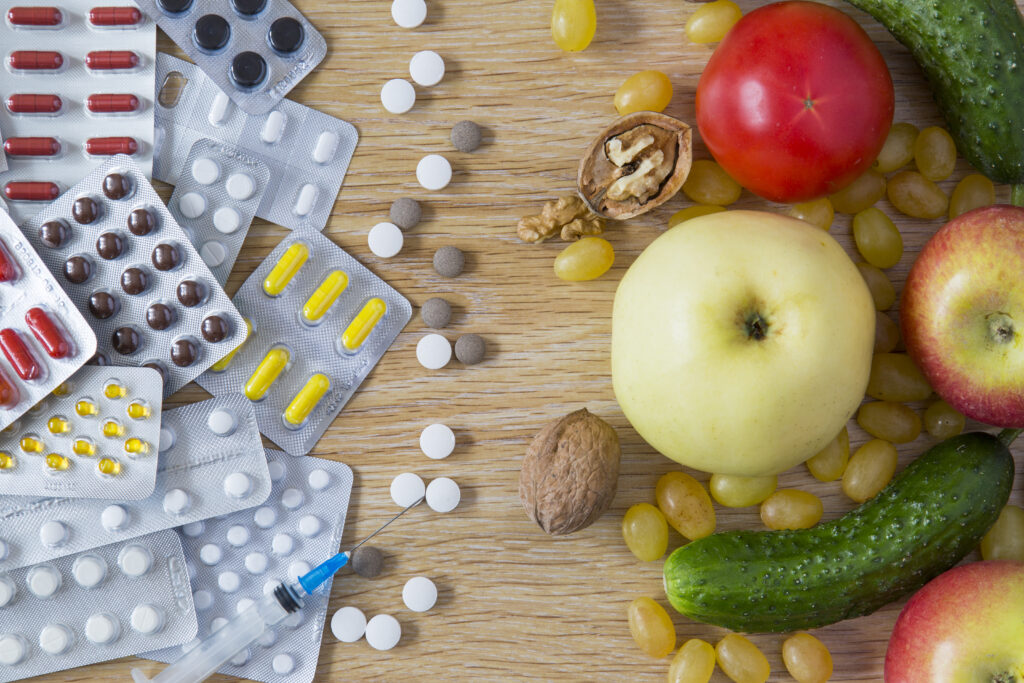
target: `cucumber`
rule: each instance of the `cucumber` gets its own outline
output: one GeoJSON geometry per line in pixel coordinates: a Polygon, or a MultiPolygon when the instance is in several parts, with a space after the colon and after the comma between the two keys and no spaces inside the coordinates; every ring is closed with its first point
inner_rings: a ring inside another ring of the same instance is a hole
{"type": "Polygon", "coordinates": [[[872,15],[909,49],[927,76],[938,104],[961,153],[974,167],[994,181],[1019,185],[1024,183],[1024,23],[1014,0],[846,0],[852,5],[872,15]]]}
{"type": "Polygon", "coordinates": [[[734,531],[714,534],[674,550],[664,565],[665,591],[674,609],[695,620],[746,632],[784,632],[817,627],[869,613],[920,587],[967,556],[994,523],[1009,498],[1015,466],[1007,446],[1017,431],[1007,429],[1000,438],[982,433],[962,434],[935,445],[901,472],[877,496],[841,518],[804,531],[734,531]]]}

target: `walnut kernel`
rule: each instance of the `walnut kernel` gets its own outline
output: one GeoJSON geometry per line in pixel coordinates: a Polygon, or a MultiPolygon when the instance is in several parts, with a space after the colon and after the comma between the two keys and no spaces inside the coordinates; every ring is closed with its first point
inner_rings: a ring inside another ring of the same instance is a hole
{"type": "Polygon", "coordinates": [[[520,220],[516,230],[519,238],[526,242],[540,242],[559,234],[564,241],[574,241],[585,235],[595,235],[603,233],[604,223],[602,218],[592,213],[586,203],[576,195],[566,195],[545,204],[540,214],[525,217],[520,220]]]}

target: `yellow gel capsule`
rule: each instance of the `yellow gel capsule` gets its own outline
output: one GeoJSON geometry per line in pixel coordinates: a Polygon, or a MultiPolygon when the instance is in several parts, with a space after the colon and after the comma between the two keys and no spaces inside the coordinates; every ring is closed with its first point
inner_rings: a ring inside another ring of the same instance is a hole
{"type": "Polygon", "coordinates": [[[309,249],[304,243],[296,242],[291,245],[281,256],[263,282],[263,290],[269,296],[275,297],[281,294],[294,276],[301,268],[309,257],[309,249]]]}
{"type": "Polygon", "coordinates": [[[148,418],[151,414],[150,407],[144,402],[140,401],[136,401],[129,404],[126,411],[129,417],[133,419],[143,419],[148,418]]]}
{"type": "Polygon", "coordinates": [[[127,393],[127,389],[123,386],[113,381],[106,384],[104,388],[104,395],[110,399],[118,399],[123,398],[127,393]]]}
{"type": "Polygon", "coordinates": [[[111,458],[102,458],[97,463],[97,468],[100,474],[107,476],[115,476],[119,474],[121,470],[121,466],[119,462],[111,458]]]}
{"type": "Polygon", "coordinates": [[[32,452],[36,453],[41,452],[44,448],[43,442],[34,436],[25,436],[20,441],[20,446],[23,451],[32,453],[32,452]]]}
{"type": "Polygon", "coordinates": [[[262,399],[287,365],[290,359],[290,353],[286,348],[278,347],[270,350],[254,371],[244,386],[244,393],[250,400],[255,401],[262,399]]]}
{"type": "Polygon", "coordinates": [[[71,387],[70,382],[64,382],[56,387],[51,393],[55,396],[64,396],[70,393],[71,387]]]}
{"type": "Polygon", "coordinates": [[[325,278],[304,304],[302,311],[302,317],[305,322],[313,324],[318,323],[331,307],[342,292],[346,289],[348,282],[348,276],[344,271],[335,270],[325,278]]]}
{"type": "Polygon", "coordinates": [[[73,441],[72,450],[76,455],[87,456],[92,456],[96,454],[96,449],[95,445],[90,439],[80,438],[73,441]]]}
{"type": "Polygon", "coordinates": [[[246,333],[245,337],[239,345],[217,362],[211,366],[210,370],[214,372],[220,372],[224,371],[235,356],[242,348],[252,333],[252,323],[247,319],[245,319],[246,329],[246,333]]]}
{"type": "Polygon", "coordinates": [[[330,388],[329,378],[325,374],[317,373],[312,376],[292,400],[284,412],[284,418],[287,423],[293,426],[298,426],[304,423],[330,388]]]}
{"type": "Polygon", "coordinates": [[[386,304],[382,299],[375,297],[367,301],[361,310],[343,332],[341,340],[343,348],[348,352],[353,353],[359,350],[369,335],[384,316],[387,310],[386,304]]]}
{"type": "Polygon", "coordinates": [[[67,470],[70,465],[70,460],[65,456],[55,453],[51,453],[46,456],[46,465],[50,470],[59,471],[67,470]]]}
{"type": "Polygon", "coordinates": [[[109,438],[115,438],[123,436],[125,432],[125,429],[123,425],[115,420],[107,420],[102,427],[102,431],[103,435],[109,438]]]}
{"type": "Polygon", "coordinates": [[[86,417],[98,415],[99,410],[97,404],[87,399],[82,399],[76,402],[75,408],[76,412],[79,416],[86,417]]]}
{"type": "Polygon", "coordinates": [[[13,469],[16,463],[15,458],[10,454],[6,452],[0,452],[0,470],[6,470],[13,469]]]}
{"type": "Polygon", "coordinates": [[[149,449],[149,444],[145,441],[136,437],[127,439],[124,445],[124,450],[128,453],[136,455],[140,455],[148,453],[149,449]]]}
{"type": "Polygon", "coordinates": [[[53,434],[63,434],[69,432],[71,428],[70,422],[65,418],[61,416],[56,416],[48,419],[47,426],[48,430],[53,434]]]}

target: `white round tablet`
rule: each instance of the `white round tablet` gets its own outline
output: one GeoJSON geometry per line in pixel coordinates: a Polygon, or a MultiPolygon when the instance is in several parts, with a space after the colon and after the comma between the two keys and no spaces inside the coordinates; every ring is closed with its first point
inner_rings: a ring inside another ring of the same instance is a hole
{"type": "Polygon", "coordinates": [[[403,601],[408,608],[415,612],[425,612],[431,609],[435,605],[438,593],[435,584],[428,578],[420,576],[409,579],[403,588],[402,595],[403,601]]]}
{"type": "Polygon", "coordinates": [[[350,643],[358,641],[365,633],[367,621],[363,612],[354,606],[347,606],[338,610],[332,617],[330,623],[330,629],[335,638],[341,642],[350,643]]]}
{"type": "Polygon", "coordinates": [[[60,572],[54,567],[50,565],[37,565],[30,570],[26,577],[26,581],[29,591],[38,598],[46,599],[55,594],[60,587],[62,582],[62,578],[60,572]]]}
{"type": "Polygon", "coordinates": [[[231,207],[220,207],[213,213],[213,224],[216,230],[224,234],[231,234],[237,231],[241,225],[241,217],[238,211],[231,207]]]}
{"type": "Polygon", "coordinates": [[[207,543],[200,548],[199,555],[200,561],[209,566],[213,566],[220,562],[224,554],[218,545],[211,543],[207,543]]]}
{"type": "Polygon", "coordinates": [[[185,218],[192,219],[197,218],[203,214],[207,207],[207,202],[204,196],[196,192],[187,192],[178,199],[178,207],[180,212],[185,218]]]}
{"type": "Polygon", "coordinates": [[[273,538],[271,544],[271,549],[273,554],[279,556],[288,556],[294,551],[294,540],[289,534],[283,533],[278,533],[273,538]]]}
{"type": "Polygon", "coordinates": [[[219,436],[227,436],[234,432],[237,427],[238,422],[237,417],[234,412],[228,409],[220,408],[211,412],[208,417],[207,424],[208,428],[215,434],[219,436]]]}
{"type": "Polygon", "coordinates": [[[270,528],[276,523],[277,517],[276,511],[272,508],[264,505],[256,510],[253,517],[255,523],[259,528],[266,529],[270,528]]]}
{"type": "Polygon", "coordinates": [[[452,177],[452,168],[449,162],[445,157],[435,154],[431,154],[422,158],[417,164],[416,175],[418,181],[422,187],[428,190],[440,190],[448,185],[452,177]]]}
{"type": "Polygon", "coordinates": [[[159,446],[159,451],[164,452],[170,449],[174,444],[176,439],[175,434],[170,428],[162,427],[160,431],[159,446]]]}
{"type": "Polygon", "coordinates": [[[443,459],[447,457],[453,452],[455,445],[455,434],[447,425],[436,423],[428,426],[421,432],[420,445],[422,452],[431,459],[443,459]]]}
{"type": "Polygon", "coordinates": [[[280,623],[285,627],[289,629],[294,629],[303,623],[304,620],[302,611],[298,611],[291,614],[284,618],[280,623]]]}
{"type": "Polygon", "coordinates": [[[231,498],[238,500],[245,498],[251,493],[253,487],[252,482],[249,476],[242,472],[233,472],[225,477],[223,484],[223,488],[226,495],[231,498]]]}
{"type": "Polygon", "coordinates": [[[319,534],[322,528],[322,523],[320,519],[312,514],[301,517],[298,523],[298,530],[301,535],[307,538],[312,538],[319,534]]]}
{"type": "Polygon", "coordinates": [[[16,586],[13,580],[5,574],[0,575],[0,608],[5,607],[14,597],[16,593],[16,586]]]}
{"type": "Polygon", "coordinates": [[[331,479],[330,474],[323,469],[317,468],[310,472],[307,479],[310,487],[311,488],[316,491],[321,491],[325,489],[330,485],[331,479]]]}
{"type": "Polygon", "coordinates": [[[205,531],[205,521],[199,521],[187,524],[186,524],[181,527],[181,531],[185,536],[194,538],[202,535],[205,531]]]}
{"type": "Polygon", "coordinates": [[[217,267],[224,263],[227,257],[227,248],[221,241],[212,240],[201,244],[199,251],[201,257],[208,267],[213,268],[217,267]]]}
{"type": "Polygon", "coordinates": [[[277,640],[277,631],[272,629],[267,629],[256,641],[262,648],[268,648],[275,644],[277,640]]]}
{"type": "Polygon", "coordinates": [[[48,548],[57,548],[66,544],[69,537],[69,531],[64,523],[56,520],[50,520],[41,525],[39,533],[41,543],[48,548]]]}
{"type": "Polygon", "coordinates": [[[16,634],[5,634],[0,637],[0,665],[11,666],[18,664],[23,660],[27,651],[27,644],[23,638],[16,634]]]}
{"type": "Polygon", "coordinates": [[[74,562],[72,568],[72,575],[77,584],[83,588],[90,589],[99,585],[105,579],[107,572],[107,565],[105,560],[97,555],[89,554],[78,557],[74,562]]]}
{"type": "Polygon", "coordinates": [[[245,648],[232,657],[229,661],[233,666],[242,666],[248,662],[251,656],[250,648],[245,648]]]}
{"type": "Polygon", "coordinates": [[[108,644],[116,640],[120,633],[120,624],[113,615],[105,613],[98,613],[92,615],[87,619],[85,627],[85,634],[87,639],[94,644],[108,644]]]}
{"type": "Polygon", "coordinates": [[[377,256],[383,258],[390,258],[398,254],[402,248],[404,240],[402,230],[390,222],[383,222],[375,225],[368,233],[368,244],[371,251],[377,256]]]}
{"type": "Polygon", "coordinates": [[[193,595],[193,600],[196,610],[203,611],[210,608],[213,603],[213,596],[209,591],[203,590],[198,590],[193,595]]]}
{"type": "Polygon", "coordinates": [[[427,10],[426,4],[424,0],[393,0],[391,7],[391,14],[393,19],[397,25],[403,28],[414,28],[420,26],[426,18],[427,10]]]}
{"type": "Polygon", "coordinates": [[[230,571],[224,571],[218,577],[218,586],[220,590],[226,593],[233,593],[240,589],[240,577],[236,572],[230,571]]]}
{"type": "Polygon", "coordinates": [[[101,524],[105,530],[109,532],[121,530],[127,525],[128,519],[128,514],[125,508],[120,505],[113,504],[105,507],[101,514],[101,524]]]}
{"type": "Polygon", "coordinates": [[[239,525],[233,525],[226,531],[226,538],[229,544],[235,547],[241,547],[248,543],[250,539],[250,532],[245,526],[239,525]]]}
{"type": "Polygon", "coordinates": [[[263,594],[267,595],[273,592],[282,583],[277,580],[269,580],[264,583],[263,588],[263,594]]]}
{"type": "Polygon", "coordinates": [[[215,160],[205,157],[201,157],[194,160],[191,168],[191,172],[194,179],[201,184],[206,185],[212,184],[219,178],[220,172],[220,166],[215,160]]]}
{"type": "Polygon", "coordinates": [[[401,627],[397,619],[390,615],[381,614],[373,617],[366,625],[365,636],[369,645],[378,650],[390,650],[399,642],[401,635],[401,627]]]}
{"type": "Polygon", "coordinates": [[[413,85],[404,79],[391,79],[385,83],[381,90],[381,100],[382,104],[387,111],[394,114],[401,114],[409,111],[415,103],[416,95],[413,85]]]}
{"type": "Polygon", "coordinates": [[[73,641],[73,636],[70,630],[62,624],[48,624],[40,631],[39,638],[39,645],[41,650],[50,655],[60,655],[67,651],[70,647],[73,641]]]}
{"type": "Polygon", "coordinates": [[[163,501],[163,508],[166,513],[177,516],[184,514],[191,508],[191,497],[185,490],[175,488],[170,490],[165,493],[163,501]]]}
{"type": "Polygon", "coordinates": [[[276,460],[268,462],[268,470],[271,481],[276,483],[282,480],[286,475],[287,471],[285,466],[281,461],[276,460]]]}
{"type": "Polygon", "coordinates": [[[445,72],[445,64],[443,58],[436,52],[428,50],[415,53],[410,61],[410,74],[414,82],[422,86],[433,86],[440,82],[445,72]]]}
{"type": "Polygon", "coordinates": [[[311,566],[306,561],[298,561],[290,564],[288,568],[287,573],[290,581],[294,582],[304,575],[311,571],[311,566]]]}
{"type": "Polygon", "coordinates": [[[265,572],[268,566],[268,559],[266,555],[260,552],[254,552],[247,554],[244,560],[244,566],[249,573],[255,575],[259,575],[265,572]]]}
{"type": "Polygon", "coordinates": [[[404,508],[411,505],[423,497],[425,493],[425,486],[423,480],[419,476],[414,473],[407,472],[399,475],[394,478],[390,486],[390,493],[393,500],[399,506],[404,508]]]}
{"type": "Polygon", "coordinates": [[[130,617],[131,628],[142,635],[150,635],[159,631],[163,628],[165,621],[165,616],[163,610],[157,606],[148,603],[137,605],[133,610],[130,617]]]}
{"type": "Polygon", "coordinates": [[[215,617],[210,623],[209,627],[209,631],[211,635],[217,632],[229,623],[227,618],[222,617],[215,617]]]}
{"type": "Polygon", "coordinates": [[[241,598],[236,605],[236,614],[240,614],[244,612],[255,604],[254,600],[247,598],[241,598]]]}
{"type": "Polygon", "coordinates": [[[294,658],[289,653],[282,653],[275,655],[272,661],[272,667],[275,673],[282,675],[290,674],[294,670],[295,664],[294,658]]]}
{"type": "Polygon", "coordinates": [[[456,508],[460,502],[461,494],[460,490],[456,482],[449,478],[445,477],[441,477],[431,481],[426,490],[426,501],[429,507],[436,512],[446,513],[456,508]]]}
{"type": "Polygon", "coordinates": [[[422,337],[417,344],[416,351],[416,357],[420,364],[427,369],[436,370],[443,368],[450,362],[452,354],[452,345],[443,335],[432,333],[422,337]]]}
{"type": "Polygon", "coordinates": [[[142,576],[148,572],[152,566],[153,562],[153,558],[152,554],[146,547],[136,544],[132,544],[124,547],[118,554],[118,564],[121,570],[126,576],[133,577],[138,577],[142,576]]]}
{"type": "Polygon", "coordinates": [[[256,185],[254,179],[249,175],[245,173],[235,173],[228,177],[225,186],[228,194],[233,200],[242,201],[249,199],[254,193],[256,189],[256,185]]]}
{"type": "Polygon", "coordinates": [[[304,495],[301,490],[294,488],[289,488],[284,490],[281,497],[281,503],[287,510],[296,510],[304,504],[304,495]]]}

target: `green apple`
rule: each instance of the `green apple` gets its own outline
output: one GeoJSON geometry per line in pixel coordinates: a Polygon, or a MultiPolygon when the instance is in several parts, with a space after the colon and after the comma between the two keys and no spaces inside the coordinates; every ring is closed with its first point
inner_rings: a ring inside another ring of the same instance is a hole
{"type": "Polygon", "coordinates": [[[642,437],[667,457],[693,468],[714,473],[756,476],[778,473],[808,459],[833,440],[862,401],[869,376],[874,339],[875,311],[870,293],[856,267],[838,243],[819,228],[793,218],[758,211],[728,211],[690,219],[654,240],[633,264],[618,287],[614,304],[612,340],[612,371],[615,394],[625,414],[642,437]]]}

